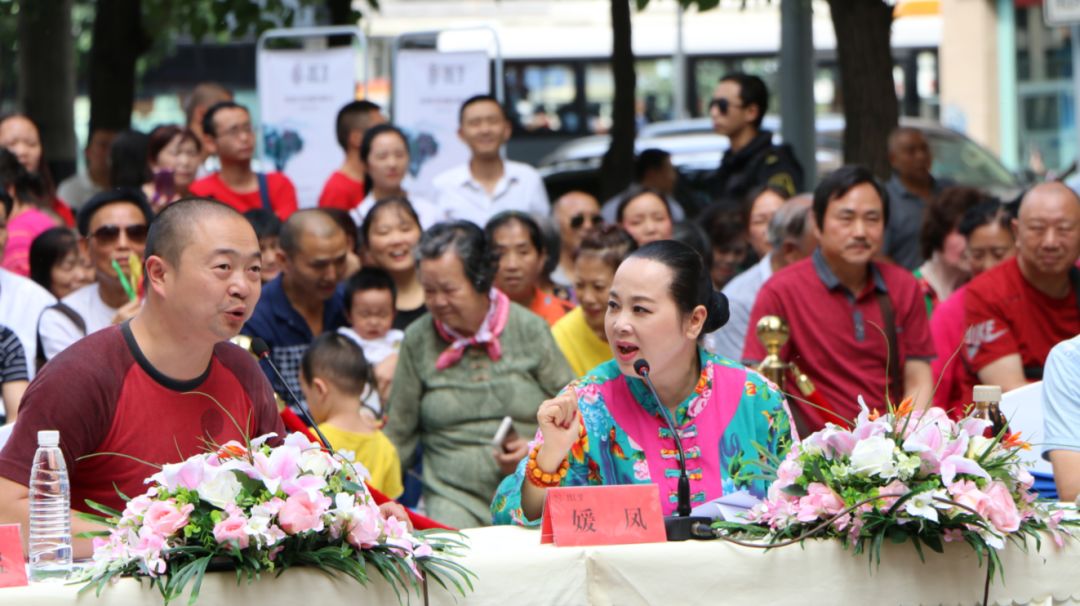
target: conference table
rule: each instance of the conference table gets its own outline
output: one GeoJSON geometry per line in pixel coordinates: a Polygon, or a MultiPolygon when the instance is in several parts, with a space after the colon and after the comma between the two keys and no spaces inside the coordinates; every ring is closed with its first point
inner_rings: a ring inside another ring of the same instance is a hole
{"type": "MultiPolygon", "coordinates": [[[[816,540],[768,551],[718,541],[587,547],[560,547],[540,544],[539,531],[512,527],[468,529],[463,532],[471,548],[461,562],[475,573],[474,589],[464,597],[433,585],[428,593],[431,605],[522,605],[531,604],[574,605],[791,604],[980,604],[986,571],[967,544],[947,544],[944,555],[924,549],[926,561],[922,563],[911,543],[883,545],[880,566],[870,564],[866,553],[856,556],[836,542],[816,540]]],[[[245,580],[238,585],[234,573],[208,574],[197,605],[320,606],[399,603],[392,589],[377,575],[365,588],[344,577],[332,578],[316,570],[295,568],[276,578],[270,575],[249,585],[245,580]]],[[[1027,552],[1010,543],[1001,554],[1005,581],[996,576],[990,589],[990,604],[1039,604],[1080,603],[1080,543],[1070,542],[1058,549],[1047,537],[1039,551],[1030,543],[1027,552]]],[[[136,606],[162,604],[160,593],[133,579],[122,579],[97,597],[91,590],[78,595],[79,586],[39,584],[29,587],[0,589],[0,605],[35,606],[136,606]]],[[[424,601],[413,594],[409,603],[421,605],[424,601]]],[[[172,603],[179,606],[188,603],[186,595],[172,603]]]]}

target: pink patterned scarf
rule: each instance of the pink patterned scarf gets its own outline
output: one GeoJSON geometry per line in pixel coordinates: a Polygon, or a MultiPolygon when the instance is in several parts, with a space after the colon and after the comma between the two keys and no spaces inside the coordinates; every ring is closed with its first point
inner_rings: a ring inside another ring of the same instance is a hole
{"type": "Polygon", "coordinates": [[[491,288],[489,295],[491,301],[488,312],[482,324],[473,336],[467,337],[461,335],[435,318],[434,325],[441,337],[451,342],[450,346],[439,355],[436,361],[436,370],[443,370],[457,363],[462,357],[467,347],[474,345],[484,345],[490,358],[495,361],[499,360],[501,356],[501,346],[499,338],[506,325],[509,313],[509,300],[507,296],[496,288],[491,288]]]}

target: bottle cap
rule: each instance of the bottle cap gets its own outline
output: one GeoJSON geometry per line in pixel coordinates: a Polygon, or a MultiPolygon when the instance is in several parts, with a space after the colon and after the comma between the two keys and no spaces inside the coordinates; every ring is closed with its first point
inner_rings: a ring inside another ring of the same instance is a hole
{"type": "Polygon", "coordinates": [[[50,447],[58,446],[59,442],[59,431],[55,430],[42,430],[38,432],[38,445],[50,447]]]}
{"type": "Polygon", "coordinates": [[[978,402],[1000,402],[1002,397],[1002,391],[1000,386],[996,385],[976,385],[973,389],[973,401],[978,402]]]}

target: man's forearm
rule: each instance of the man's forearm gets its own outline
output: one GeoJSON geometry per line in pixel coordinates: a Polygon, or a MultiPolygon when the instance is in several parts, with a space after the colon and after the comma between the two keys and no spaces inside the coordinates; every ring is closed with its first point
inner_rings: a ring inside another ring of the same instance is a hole
{"type": "Polygon", "coordinates": [[[1022,359],[1019,354],[1010,354],[983,366],[977,372],[977,376],[982,384],[1000,386],[1004,393],[1024,386],[1028,383],[1024,375],[1022,359]]]}
{"type": "Polygon", "coordinates": [[[1080,493],[1080,452],[1059,449],[1050,451],[1049,457],[1053,467],[1053,474],[1060,501],[1074,501],[1080,493]]]}
{"type": "MultiPolygon", "coordinates": [[[[16,523],[20,525],[23,545],[25,553],[29,556],[28,544],[29,538],[29,500],[25,487],[21,487],[24,494],[13,498],[0,499],[0,524],[16,523]]],[[[72,521],[73,557],[78,558],[89,558],[92,554],[92,540],[77,538],[80,533],[105,530],[106,527],[83,519],[77,516],[77,512],[72,509],[71,514],[72,521]]],[[[9,484],[1,488],[7,488],[14,483],[0,478],[0,483],[9,484]]]]}
{"type": "Polygon", "coordinates": [[[930,406],[932,400],[933,380],[931,368],[928,362],[920,360],[908,360],[904,366],[904,396],[913,398],[913,405],[916,410],[921,410],[930,406]]]}

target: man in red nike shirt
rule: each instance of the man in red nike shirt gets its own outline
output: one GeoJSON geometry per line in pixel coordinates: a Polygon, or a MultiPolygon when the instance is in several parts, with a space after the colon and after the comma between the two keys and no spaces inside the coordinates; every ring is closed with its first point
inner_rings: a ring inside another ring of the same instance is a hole
{"type": "Polygon", "coordinates": [[[981,274],[968,285],[965,298],[965,323],[968,327],[963,352],[981,383],[1001,386],[1006,392],[1042,378],[1042,370],[1051,347],[1080,333],[1080,270],[1075,266],[1080,255],[1080,197],[1065,185],[1055,182],[1037,185],[1023,197],[1013,227],[1017,248],[1016,256],[981,274]]]}

